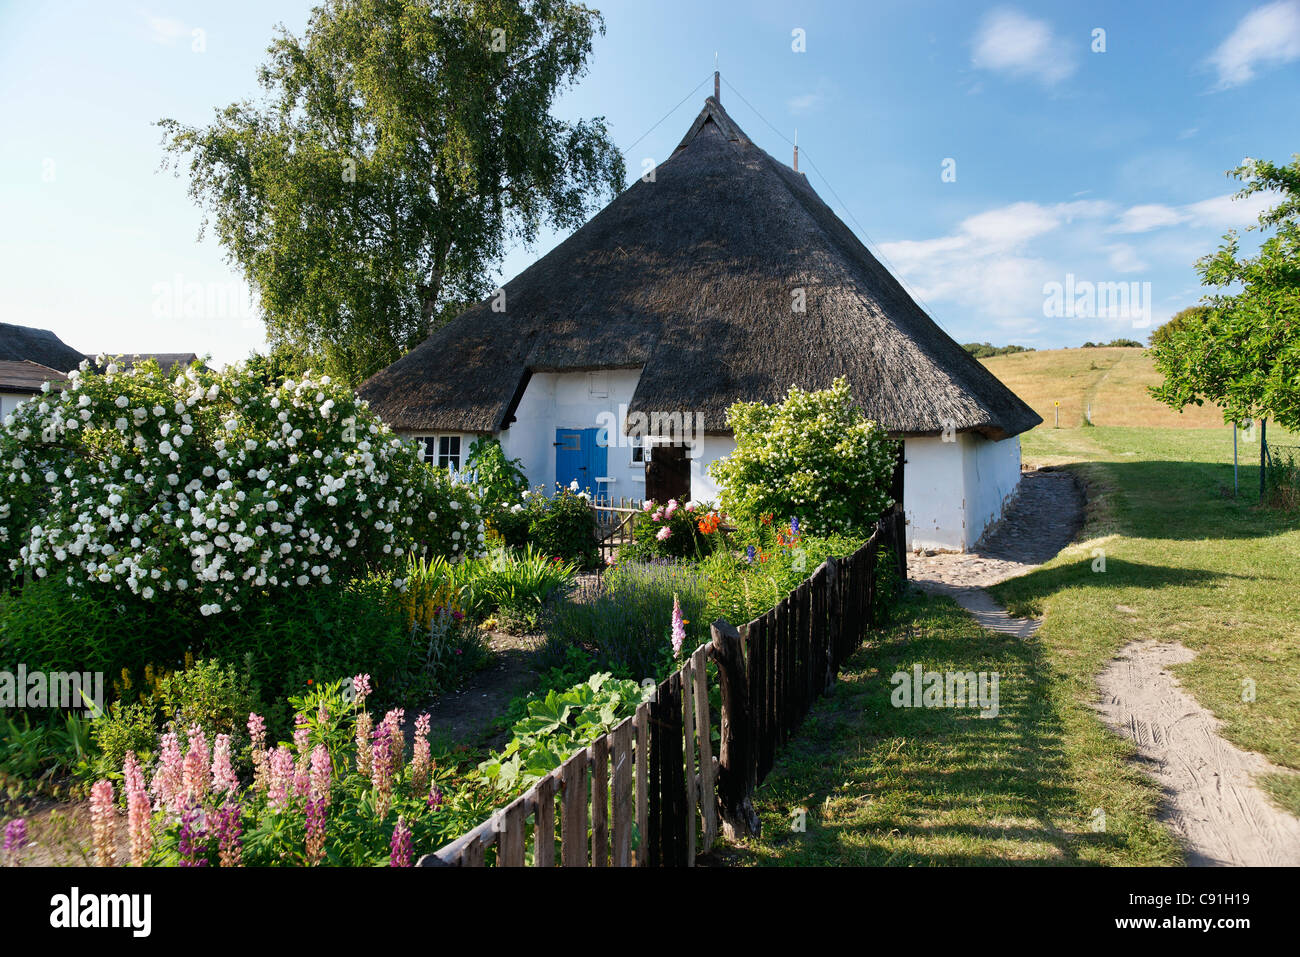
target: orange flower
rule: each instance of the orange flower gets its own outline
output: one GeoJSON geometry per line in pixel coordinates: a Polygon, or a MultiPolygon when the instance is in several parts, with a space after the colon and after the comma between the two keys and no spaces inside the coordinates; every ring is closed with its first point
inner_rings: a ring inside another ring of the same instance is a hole
{"type": "Polygon", "coordinates": [[[761,515],[760,520],[763,525],[771,525],[773,518],[773,514],[769,512],[761,515]]]}
{"type": "Polygon", "coordinates": [[[719,524],[719,518],[715,514],[709,513],[697,523],[700,533],[708,535],[717,531],[719,524]]]}

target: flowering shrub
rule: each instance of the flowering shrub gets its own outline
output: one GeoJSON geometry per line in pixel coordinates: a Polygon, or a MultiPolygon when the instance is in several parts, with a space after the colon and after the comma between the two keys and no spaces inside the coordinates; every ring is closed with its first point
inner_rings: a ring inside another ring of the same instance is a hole
{"type": "Polygon", "coordinates": [[[415,546],[439,555],[477,554],[484,536],[470,490],[420,463],[414,449],[398,439],[348,390],[323,377],[288,380],[273,388],[235,367],[219,373],[196,365],[170,379],[151,361],[124,369],[108,361],[102,374],[83,364],[60,393],[47,389],[6,417],[0,436],[0,464],[6,481],[0,493],[0,576],[57,576],[77,590],[104,585],[147,601],[189,604],[206,616],[240,611],[253,595],[344,581],[415,546]]]}
{"type": "Polygon", "coordinates": [[[736,403],[728,409],[727,420],[735,435],[736,447],[730,455],[709,465],[709,473],[722,486],[721,505],[748,532],[755,533],[762,516],[774,516],[779,523],[796,517],[810,534],[868,534],[880,515],[892,502],[889,493],[898,448],[879,425],[866,419],[853,401],[846,379],[838,378],[830,389],[810,393],[793,387],[782,404],[736,403]]]}
{"type": "Polygon", "coordinates": [[[674,498],[661,505],[653,500],[646,501],[633,526],[633,542],[620,551],[620,558],[635,560],[662,558],[701,558],[720,547],[727,547],[727,538],[722,529],[727,517],[709,503],[702,504],[691,501],[680,503],[674,498]]]}

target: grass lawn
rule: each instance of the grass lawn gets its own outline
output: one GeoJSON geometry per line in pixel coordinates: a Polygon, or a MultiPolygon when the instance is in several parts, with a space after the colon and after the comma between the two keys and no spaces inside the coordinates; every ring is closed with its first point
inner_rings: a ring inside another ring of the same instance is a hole
{"type": "MultiPolygon", "coordinates": [[[[1231,433],[1227,430],[1102,427],[1036,431],[1023,438],[1026,460],[1070,462],[1090,487],[1090,513],[1083,540],[1040,569],[993,590],[1017,614],[1046,614],[1046,625],[1029,642],[986,633],[950,601],[916,596],[903,606],[895,625],[852,657],[833,695],[817,705],[756,796],[764,835],[727,852],[740,864],[1176,864],[1183,855],[1169,832],[1155,820],[1159,792],[1127,762],[1132,748],[1094,717],[1095,676],[1129,640],[1152,638],[1182,641],[1199,655],[1174,671],[1187,689],[1224,721],[1224,735],[1280,765],[1300,769],[1300,517],[1257,508],[1258,471],[1242,468],[1242,497],[1232,499],[1231,433]],[[977,710],[893,708],[889,676],[918,662],[928,669],[1000,673],[1000,715],[982,720],[977,710]],[[1255,681],[1256,701],[1242,702],[1242,678],[1255,681]],[[1096,548],[1105,552],[1105,572],[1093,572],[1096,548]],[[1105,831],[1093,830],[1095,809],[1105,812],[1105,831]],[[793,826],[799,808],[806,809],[806,832],[793,826]]],[[[1279,774],[1261,782],[1278,803],[1300,814],[1299,777],[1279,774]]]]}

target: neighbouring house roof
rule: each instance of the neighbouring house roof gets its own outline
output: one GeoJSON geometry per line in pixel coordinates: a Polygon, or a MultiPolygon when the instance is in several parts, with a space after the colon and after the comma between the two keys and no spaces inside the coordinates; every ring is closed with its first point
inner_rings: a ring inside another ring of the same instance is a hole
{"type": "Polygon", "coordinates": [[[0,322],[0,360],[15,362],[28,361],[42,365],[63,373],[76,369],[85,356],[64,343],[52,331],[0,322]]]}
{"type": "Polygon", "coordinates": [[[27,360],[18,361],[8,360],[0,360],[0,392],[30,394],[40,393],[43,383],[50,381],[54,387],[61,387],[66,381],[64,373],[51,367],[27,360]]]}
{"type": "Polygon", "coordinates": [[[562,243],[504,286],[506,311],[493,311],[491,298],[470,308],[360,387],[374,410],[396,429],[494,431],[506,426],[530,373],[633,366],[643,368],[629,412],[701,412],[706,432],[726,432],[725,411],[736,400],[780,401],[792,385],[820,390],[845,375],[865,413],[896,434],[930,434],[952,426],[1002,439],[1036,426],[1041,418],[938,327],[814,191],[805,178],[755,146],[712,96],[672,156],[654,170],[654,182],[639,180],[562,243]],[[805,312],[791,309],[798,289],[804,290],[805,312]]]}

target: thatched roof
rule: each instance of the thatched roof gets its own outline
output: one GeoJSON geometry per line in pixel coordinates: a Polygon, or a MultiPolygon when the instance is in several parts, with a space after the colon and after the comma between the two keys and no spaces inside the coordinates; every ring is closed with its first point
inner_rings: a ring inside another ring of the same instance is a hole
{"type": "Polygon", "coordinates": [[[16,361],[10,360],[0,360],[0,391],[12,393],[35,394],[42,391],[42,385],[47,381],[57,388],[61,388],[66,383],[66,377],[63,372],[29,360],[16,361]]]}
{"type": "Polygon", "coordinates": [[[396,429],[489,432],[507,426],[530,372],[643,366],[630,412],[702,412],[706,431],[726,432],[725,411],[736,400],[778,401],[792,385],[821,389],[845,375],[866,414],[897,434],[939,433],[948,423],[998,439],[1030,429],[1042,420],[934,323],[797,173],[755,146],[711,97],[672,156],[656,168],[654,183],[639,180],[557,247],[504,286],[506,311],[494,313],[490,299],[470,308],[360,388],[376,412],[396,429]],[[791,309],[797,288],[806,290],[806,312],[791,309]]]}
{"type": "Polygon", "coordinates": [[[61,373],[65,373],[77,368],[82,360],[86,358],[83,354],[65,344],[52,331],[0,322],[0,359],[15,362],[29,361],[48,367],[61,373]]]}

